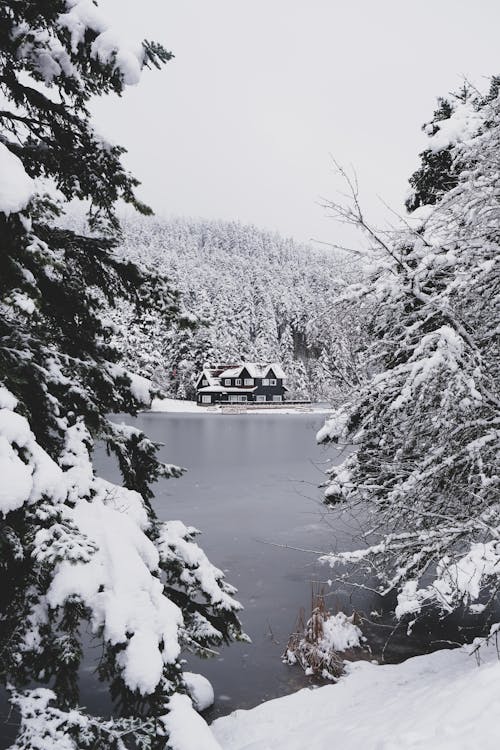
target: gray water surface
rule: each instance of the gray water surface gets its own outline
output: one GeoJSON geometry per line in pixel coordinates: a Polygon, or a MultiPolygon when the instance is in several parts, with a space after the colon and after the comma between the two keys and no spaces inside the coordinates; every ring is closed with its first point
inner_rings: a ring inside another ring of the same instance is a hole
{"type": "MultiPolygon", "coordinates": [[[[215,414],[143,413],[134,421],[151,439],[165,444],[161,451],[161,459],[186,467],[189,471],[180,479],[163,480],[154,486],[153,506],[162,520],[178,519],[203,531],[199,541],[212,563],[226,572],[227,580],[239,589],[237,597],[245,607],[240,617],[252,644],[234,644],[220,649],[219,656],[205,661],[189,656],[188,669],[205,674],[215,687],[216,703],[207,713],[209,720],[238,708],[248,708],[311,684],[300,668],[282,664],[281,657],[302,606],[309,612],[312,584],[329,578],[330,568],[318,564],[319,552],[360,547],[360,528],[355,522],[327,512],[321,501],[325,469],[343,459],[332,446],[325,448],[317,445],[314,436],[325,420],[322,414],[285,415],[281,414],[215,414]]],[[[459,632],[464,625],[457,615],[422,623],[408,639],[404,622],[394,634],[390,602],[368,591],[351,590],[336,583],[328,589],[327,606],[333,611],[341,609],[349,613],[353,608],[368,615],[362,626],[375,658],[396,661],[446,645],[442,639],[464,638],[459,632]],[[374,608],[382,615],[377,619],[369,617],[374,608]]],[[[101,451],[95,456],[96,472],[112,480],[121,481],[115,463],[101,451]]],[[[99,712],[98,703],[105,700],[104,684],[101,695],[82,686],[84,704],[99,712]]]]}
{"type": "MultiPolygon", "coordinates": [[[[199,541],[212,563],[224,570],[228,581],[238,588],[238,598],[244,606],[241,619],[252,644],[236,644],[220,649],[220,656],[210,660],[190,659],[189,669],[203,673],[214,685],[216,700],[211,716],[255,705],[264,700],[291,692],[310,683],[300,670],[282,664],[281,657],[301,607],[310,608],[311,582],[328,578],[328,570],[317,564],[318,552],[327,552],[337,545],[345,548],[352,545],[352,536],[344,530],[333,529],[325,519],[325,509],[321,502],[324,471],[338,457],[334,449],[316,446],[315,435],[325,420],[323,415],[246,414],[238,415],[176,414],[144,413],[135,422],[150,438],[166,444],[161,453],[161,459],[186,467],[189,471],[180,479],[163,480],[155,486],[154,508],[162,520],[178,519],[203,531],[199,541]]],[[[97,454],[96,470],[108,478],[119,480],[117,471],[105,455],[97,454]]]]}

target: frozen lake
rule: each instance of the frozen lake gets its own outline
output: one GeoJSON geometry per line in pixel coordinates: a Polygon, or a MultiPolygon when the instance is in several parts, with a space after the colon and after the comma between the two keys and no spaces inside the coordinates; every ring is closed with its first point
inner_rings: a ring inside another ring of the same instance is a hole
{"type": "MultiPolygon", "coordinates": [[[[209,660],[189,659],[189,669],[206,675],[215,687],[216,703],[207,713],[208,720],[238,708],[246,708],[311,684],[298,667],[285,666],[280,659],[301,607],[309,611],[312,582],[325,581],[332,573],[317,562],[318,552],[358,547],[359,527],[327,512],[321,501],[325,469],[340,458],[334,447],[317,446],[314,436],[326,417],[321,414],[247,414],[235,415],[175,413],[142,413],[135,421],[152,439],[165,444],[161,451],[161,458],[189,469],[181,479],[162,480],[155,487],[154,506],[161,520],[178,519],[203,531],[199,542],[213,563],[225,571],[227,579],[239,589],[237,597],[244,606],[241,619],[252,644],[234,644],[220,649],[220,656],[209,660]]],[[[443,646],[443,640],[457,638],[454,619],[424,621],[411,639],[406,638],[404,625],[393,635],[391,619],[385,617],[363,627],[377,659],[389,637],[384,656],[388,662],[443,646]]],[[[353,607],[369,615],[373,609],[388,611],[389,605],[374,594],[333,586],[328,606],[349,612],[353,607]]],[[[102,713],[106,694],[92,681],[91,691],[82,686],[82,703],[102,713]]],[[[114,463],[102,451],[96,455],[96,471],[110,479],[121,481],[114,463]]]]}
{"type": "MultiPolygon", "coordinates": [[[[322,481],[327,459],[335,452],[315,445],[315,434],[324,421],[324,415],[245,414],[241,415],[171,414],[146,413],[139,416],[137,422],[150,438],[165,444],[160,457],[189,469],[182,479],[163,480],[155,486],[154,506],[161,519],[178,519],[203,531],[199,542],[213,563],[225,571],[228,580],[239,589],[238,598],[245,607],[242,617],[245,631],[252,639],[252,644],[235,644],[221,649],[219,658],[202,661],[191,659],[190,670],[203,672],[214,685],[217,700],[212,714],[226,713],[236,707],[249,707],[265,699],[289,692],[309,683],[300,671],[282,664],[280,658],[301,606],[309,606],[312,582],[327,572],[316,564],[316,555],[273,545],[286,545],[317,550],[329,550],[335,542],[330,528],[322,521],[321,490],[317,487],[322,481]]],[[[98,471],[118,481],[118,474],[107,457],[99,454],[96,461],[98,471]]]]}
{"type": "MultiPolygon", "coordinates": [[[[252,644],[235,644],[221,649],[219,657],[208,660],[189,659],[189,670],[203,673],[214,685],[216,701],[207,718],[227,713],[233,709],[251,707],[265,700],[291,692],[310,683],[299,668],[282,664],[281,657],[301,607],[310,608],[312,582],[323,581],[329,577],[329,569],[317,563],[317,553],[301,551],[305,549],[325,552],[335,548],[351,549],[359,529],[342,523],[339,518],[327,513],[321,502],[324,470],[339,457],[334,448],[317,446],[314,437],[324,420],[323,414],[259,414],[221,415],[165,413],[146,413],[138,416],[137,423],[152,439],[165,444],[160,456],[165,460],[186,467],[189,471],[180,479],[163,480],[155,486],[154,506],[160,518],[181,520],[202,530],[200,543],[212,562],[225,571],[228,581],[238,587],[238,598],[244,606],[242,617],[245,631],[252,639],[252,644]]],[[[352,606],[369,614],[375,606],[380,610],[381,602],[375,595],[343,589],[333,588],[329,606],[349,610],[352,606]]],[[[394,661],[422,649],[422,643],[392,636],[386,658],[394,661]]],[[[366,629],[377,657],[390,631],[386,621],[385,626],[366,629]]],[[[97,471],[119,482],[118,473],[110,459],[101,453],[96,458],[97,471]]],[[[85,704],[98,699],[94,693],[85,704]]]]}

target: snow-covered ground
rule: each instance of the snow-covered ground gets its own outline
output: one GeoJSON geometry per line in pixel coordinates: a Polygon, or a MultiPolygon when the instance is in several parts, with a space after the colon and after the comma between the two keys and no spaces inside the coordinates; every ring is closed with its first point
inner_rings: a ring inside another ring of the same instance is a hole
{"type": "Polygon", "coordinates": [[[497,750],[500,746],[500,663],[495,645],[481,648],[480,665],[467,647],[412,658],[400,664],[380,666],[360,661],[348,665],[348,673],[337,684],[315,689],[305,689],[291,695],[264,703],[248,711],[239,710],[214,722],[211,728],[222,750],[330,750],[335,747],[344,750],[480,750],[497,750]]]}
{"type": "Polygon", "coordinates": [[[197,406],[196,402],[185,400],[179,400],[168,398],[155,398],[152,402],[150,410],[154,412],[173,412],[196,413],[204,412],[202,411],[204,410],[197,406]]]}
{"type": "MultiPolygon", "coordinates": [[[[150,410],[154,412],[175,412],[186,413],[209,414],[221,414],[229,412],[217,406],[209,407],[198,407],[195,401],[179,400],[168,398],[157,399],[153,399],[150,410]]],[[[249,409],[248,413],[296,414],[305,413],[330,413],[331,409],[322,404],[311,404],[310,406],[280,407],[272,408],[268,407],[260,409],[254,408],[249,409]]],[[[235,404],[235,406],[244,410],[244,404],[235,404]]]]}

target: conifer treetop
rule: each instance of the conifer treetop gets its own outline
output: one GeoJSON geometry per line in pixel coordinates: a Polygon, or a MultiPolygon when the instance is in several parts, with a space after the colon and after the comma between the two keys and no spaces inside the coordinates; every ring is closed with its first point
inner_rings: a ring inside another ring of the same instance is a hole
{"type": "Polygon", "coordinates": [[[139,183],[121,164],[124,147],[108,143],[94,130],[88,108],[89,99],[113,92],[119,96],[126,86],[137,84],[143,67],[158,67],[173,56],[161,44],[145,41],[135,46],[125,42],[114,32],[93,0],[21,0],[0,5],[0,89],[8,105],[0,109],[0,140],[11,152],[20,157],[29,176],[50,178],[66,199],[86,199],[91,202],[92,216],[102,216],[117,229],[113,205],[120,198],[145,214],[150,210],[135,197],[134,189],[139,183]]]}

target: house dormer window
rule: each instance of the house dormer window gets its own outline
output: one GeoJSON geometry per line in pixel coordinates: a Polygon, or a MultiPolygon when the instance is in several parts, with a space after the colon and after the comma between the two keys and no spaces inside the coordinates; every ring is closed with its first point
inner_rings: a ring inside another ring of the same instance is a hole
{"type": "Polygon", "coordinates": [[[269,385],[272,386],[276,386],[277,384],[277,380],[275,379],[269,379],[269,385]]]}
{"type": "Polygon", "coordinates": [[[244,385],[247,386],[253,386],[254,384],[254,379],[252,378],[245,378],[244,381],[244,385]]]}
{"type": "Polygon", "coordinates": [[[241,386],[242,384],[242,379],[240,378],[236,379],[235,382],[236,386],[241,386]]]}
{"type": "Polygon", "coordinates": [[[268,379],[263,379],[262,381],[262,385],[265,386],[269,386],[270,384],[270,380],[268,379]]]}
{"type": "Polygon", "coordinates": [[[231,379],[224,379],[224,385],[226,386],[230,386],[231,384],[231,379]]]}
{"type": "Polygon", "coordinates": [[[208,385],[208,381],[205,379],[203,379],[202,382],[202,386],[204,387],[208,385]]]}

